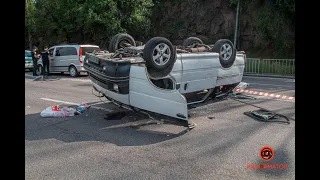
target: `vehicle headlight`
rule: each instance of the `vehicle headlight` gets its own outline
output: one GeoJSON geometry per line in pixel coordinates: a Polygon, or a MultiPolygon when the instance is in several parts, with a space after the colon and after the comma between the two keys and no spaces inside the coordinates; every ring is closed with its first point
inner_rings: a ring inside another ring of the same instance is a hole
{"type": "Polygon", "coordinates": [[[113,89],[117,92],[119,92],[119,89],[117,84],[113,84],[113,89]]]}

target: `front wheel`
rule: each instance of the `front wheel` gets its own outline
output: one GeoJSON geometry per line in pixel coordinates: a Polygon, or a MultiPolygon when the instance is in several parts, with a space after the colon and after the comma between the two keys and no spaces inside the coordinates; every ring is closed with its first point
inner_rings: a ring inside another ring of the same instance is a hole
{"type": "Polygon", "coordinates": [[[69,72],[71,77],[77,77],[79,74],[75,66],[70,66],[69,68],[69,72]]]}
{"type": "Polygon", "coordinates": [[[176,53],[174,48],[170,41],[168,39],[161,37],[155,37],[151,39],[145,44],[145,46],[143,52],[143,58],[146,62],[147,67],[153,69],[157,71],[162,71],[173,65],[176,59],[176,53]]]}

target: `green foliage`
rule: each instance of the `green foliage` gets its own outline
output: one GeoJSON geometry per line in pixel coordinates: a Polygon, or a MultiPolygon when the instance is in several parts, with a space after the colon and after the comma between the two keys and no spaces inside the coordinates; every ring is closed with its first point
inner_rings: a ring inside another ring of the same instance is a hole
{"type": "Polygon", "coordinates": [[[25,9],[25,25],[26,29],[29,29],[30,31],[34,31],[35,25],[35,14],[36,10],[35,5],[33,2],[33,0],[26,0],[25,9]]]}
{"type": "MultiPolygon", "coordinates": [[[[94,44],[105,46],[112,36],[120,32],[127,32],[137,39],[147,37],[150,33],[150,22],[149,18],[150,14],[150,7],[153,5],[152,0],[90,0],[53,0],[49,1],[45,0],[37,0],[35,3],[34,0],[27,0],[28,5],[31,4],[26,10],[26,17],[25,21],[26,26],[33,30],[31,32],[35,44],[42,46],[47,44],[52,45],[63,42],[76,43],[96,43],[94,44]]],[[[29,31],[27,27],[25,32],[29,31]]]]}
{"type": "MultiPolygon", "coordinates": [[[[284,56],[285,51],[294,46],[294,37],[291,37],[290,32],[292,30],[294,34],[295,14],[295,0],[241,0],[240,5],[242,10],[247,11],[247,13],[254,13],[255,21],[255,25],[258,32],[257,38],[262,46],[272,46],[274,50],[274,57],[280,58],[284,56]]],[[[230,4],[233,6],[237,5],[238,0],[230,0],[230,4]]]]}

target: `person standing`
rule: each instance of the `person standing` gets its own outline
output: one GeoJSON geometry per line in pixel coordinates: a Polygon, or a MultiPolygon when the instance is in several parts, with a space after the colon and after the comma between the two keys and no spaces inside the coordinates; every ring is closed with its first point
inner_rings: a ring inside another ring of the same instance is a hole
{"type": "Polygon", "coordinates": [[[37,76],[36,72],[37,68],[37,62],[39,58],[39,56],[37,53],[36,55],[37,47],[34,46],[31,53],[32,57],[33,65],[33,76],[37,76]]]}
{"type": "Polygon", "coordinates": [[[46,73],[46,76],[49,76],[49,55],[48,48],[46,45],[44,48],[44,51],[41,52],[41,55],[44,69],[43,70],[43,75],[44,77],[46,73]]]}

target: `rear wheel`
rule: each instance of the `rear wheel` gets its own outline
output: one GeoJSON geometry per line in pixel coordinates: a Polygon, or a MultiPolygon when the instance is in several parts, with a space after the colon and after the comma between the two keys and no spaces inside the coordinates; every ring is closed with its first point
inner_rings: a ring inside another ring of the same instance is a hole
{"type": "Polygon", "coordinates": [[[75,66],[70,66],[69,68],[69,72],[71,77],[77,77],[79,74],[75,66]]]}
{"type": "Polygon", "coordinates": [[[114,52],[119,49],[122,48],[126,47],[125,43],[129,44],[133,46],[136,46],[136,43],[134,39],[131,35],[123,33],[121,33],[116,35],[115,35],[110,42],[109,48],[109,52],[114,52]]]}
{"type": "Polygon", "coordinates": [[[108,50],[110,53],[114,52],[113,45],[115,41],[119,34],[118,34],[114,36],[113,36],[109,44],[108,50]]]}
{"type": "Polygon", "coordinates": [[[236,56],[236,49],[235,49],[233,44],[230,40],[226,39],[220,39],[214,44],[213,51],[217,53],[219,53],[219,57],[220,63],[223,68],[228,68],[232,66],[235,60],[236,56]]]}
{"type": "Polygon", "coordinates": [[[186,39],[185,39],[183,43],[183,46],[192,46],[196,44],[203,44],[202,40],[196,37],[190,37],[186,39]]]}

